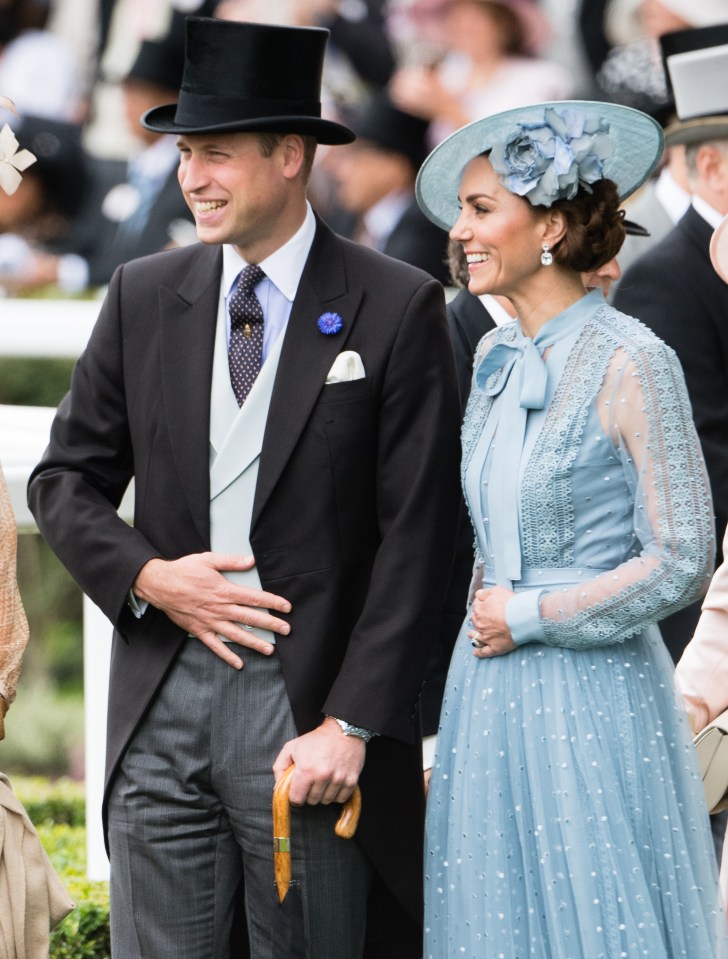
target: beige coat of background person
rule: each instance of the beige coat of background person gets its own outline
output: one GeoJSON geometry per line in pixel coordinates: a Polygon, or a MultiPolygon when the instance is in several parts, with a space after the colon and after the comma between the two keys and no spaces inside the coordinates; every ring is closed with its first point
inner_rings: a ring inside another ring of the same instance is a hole
{"type": "Polygon", "coordinates": [[[28,626],[16,582],[16,534],[15,521],[4,477],[0,471],[0,740],[4,738],[4,718],[10,705],[13,701],[20,672],[23,653],[28,640],[28,626]]]}
{"type": "MultiPolygon", "coordinates": [[[[48,954],[49,932],[74,906],[48,860],[35,830],[24,809],[14,795],[7,778],[0,772],[0,959],[45,959],[48,954]]],[[[0,470],[0,739],[4,738],[4,717],[14,698],[21,667],[23,653],[28,640],[28,625],[16,582],[16,526],[4,477],[0,470]]]]}

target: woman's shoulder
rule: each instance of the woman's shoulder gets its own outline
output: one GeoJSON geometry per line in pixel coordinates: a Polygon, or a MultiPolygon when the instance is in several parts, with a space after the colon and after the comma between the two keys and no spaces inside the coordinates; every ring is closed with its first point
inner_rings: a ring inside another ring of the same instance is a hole
{"type": "Polygon", "coordinates": [[[620,349],[635,361],[640,357],[662,357],[671,362],[676,358],[674,351],[647,326],[638,319],[622,312],[610,305],[605,303],[596,313],[591,327],[594,335],[608,338],[615,350],[620,349]]]}

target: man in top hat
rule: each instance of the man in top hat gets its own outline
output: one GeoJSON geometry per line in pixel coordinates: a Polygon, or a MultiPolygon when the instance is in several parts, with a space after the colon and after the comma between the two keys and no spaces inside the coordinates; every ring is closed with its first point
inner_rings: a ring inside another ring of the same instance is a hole
{"type": "Polygon", "coordinates": [[[448,235],[426,218],[416,202],[414,190],[416,175],[427,154],[426,138],[429,122],[397,109],[384,93],[373,94],[351,124],[357,138],[355,142],[329,154],[326,162],[337,184],[337,198],[342,210],[329,219],[335,231],[425,270],[444,284],[448,283],[447,253],[448,235]]]}
{"type": "MultiPolygon", "coordinates": [[[[681,361],[711,484],[715,508],[717,543],[722,543],[728,511],[728,289],[712,268],[708,249],[712,233],[728,210],[728,25],[701,31],[682,31],[666,35],[660,42],[670,44],[666,61],[674,93],[678,120],[665,130],[667,145],[685,144],[686,162],[693,195],[690,207],[672,231],[625,272],[615,297],[615,307],[642,320],[673,348],[681,361]],[[696,49],[693,33],[700,32],[704,45],[696,49]]],[[[676,662],[690,638],[701,610],[698,602],[659,624],[664,638],[676,662]]]]}
{"type": "MultiPolygon", "coordinates": [[[[687,211],[691,201],[691,191],[685,160],[685,143],[674,143],[665,149],[665,161],[657,177],[651,180],[629,199],[625,207],[627,214],[649,229],[650,237],[648,241],[627,237],[620,253],[620,265],[625,272],[634,261],[667,235],[687,211]]],[[[715,5],[690,6],[696,23],[704,21],[706,25],[693,29],[674,29],[661,35],[660,46],[668,96],[668,102],[665,111],[668,123],[674,122],[674,99],[666,64],[667,58],[673,54],[715,46],[728,41],[728,26],[719,23],[728,15],[724,0],[717,0],[715,5]]]]}
{"type": "Polygon", "coordinates": [[[250,956],[266,959],[285,913],[273,906],[272,785],[292,763],[292,871],[302,897],[307,954],[322,959],[420,957],[423,801],[417,700],[452,561],[458,498],[458,398],[441,286],[419,270],[338,237],[313,213],[305,194],[315,145],[351,142],[352,131],[320,116],[320,81],[327,31],[190,17],[180,102],[147,112],[145,126],[178,136],[180,186],[195,216],[200,243],[131,262],[117,270],[88,345],[52,428],[50,445],[29,483],[29,499],[41,531],[81,585],[115,624],[110,683],[105,814],[111,858],[112,950],[115,958],[228,959],[235,903],[244,902],[250,956]],[[353,842],[334,836],[333,822],[358,781],[362,792],[361,821],[353,842]],[[134,527],[121,522],[115,509],[132,477],[136,483],[134,527]]]}

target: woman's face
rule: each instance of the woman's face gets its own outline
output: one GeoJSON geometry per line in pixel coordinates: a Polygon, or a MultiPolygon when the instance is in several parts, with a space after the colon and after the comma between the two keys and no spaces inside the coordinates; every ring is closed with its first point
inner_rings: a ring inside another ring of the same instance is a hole
{"type": "Polygon", "coordinates": [[[506,296],[519,295],[534,276],[545,269],[540,262],[544,224],[543,217],[525,200],[511,193],[503,186],[487,158],[480,155],[469,162],[462,177],[459,194],[461,214],[450,232],[451,239],[462,244],[467,259],[470,279],[468,288],[472,294],[496,293],[506,296]]]}
{"type": "Polygon", "coordinates": [[[642,29],[646,36],[656,38],[666,33],[689,28],[691,24],[673,12],[657,0],[642,0],[639,7],[639,16],[642,29]]]}
{"type": "Polygon", "coordinates": [[[448,49],[455,50],[468,56],[477,63],[504,55],[505,42],[498,25],[488,11],[487,5],[476,0],[459,0],[449,8],[444,21],[444,33],[448,49]]]}

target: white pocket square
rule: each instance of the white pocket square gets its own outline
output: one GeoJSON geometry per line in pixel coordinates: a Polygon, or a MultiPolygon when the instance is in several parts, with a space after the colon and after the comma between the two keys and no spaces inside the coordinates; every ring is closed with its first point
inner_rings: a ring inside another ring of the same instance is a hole
{"type": "Polygon", "coordinates": [[[363,378],[365,377],[365,370],[361,358],[358,353],[351,351],[344,351],[337,356],[326,378],[326,384],[347,382],[363,378]]]}

